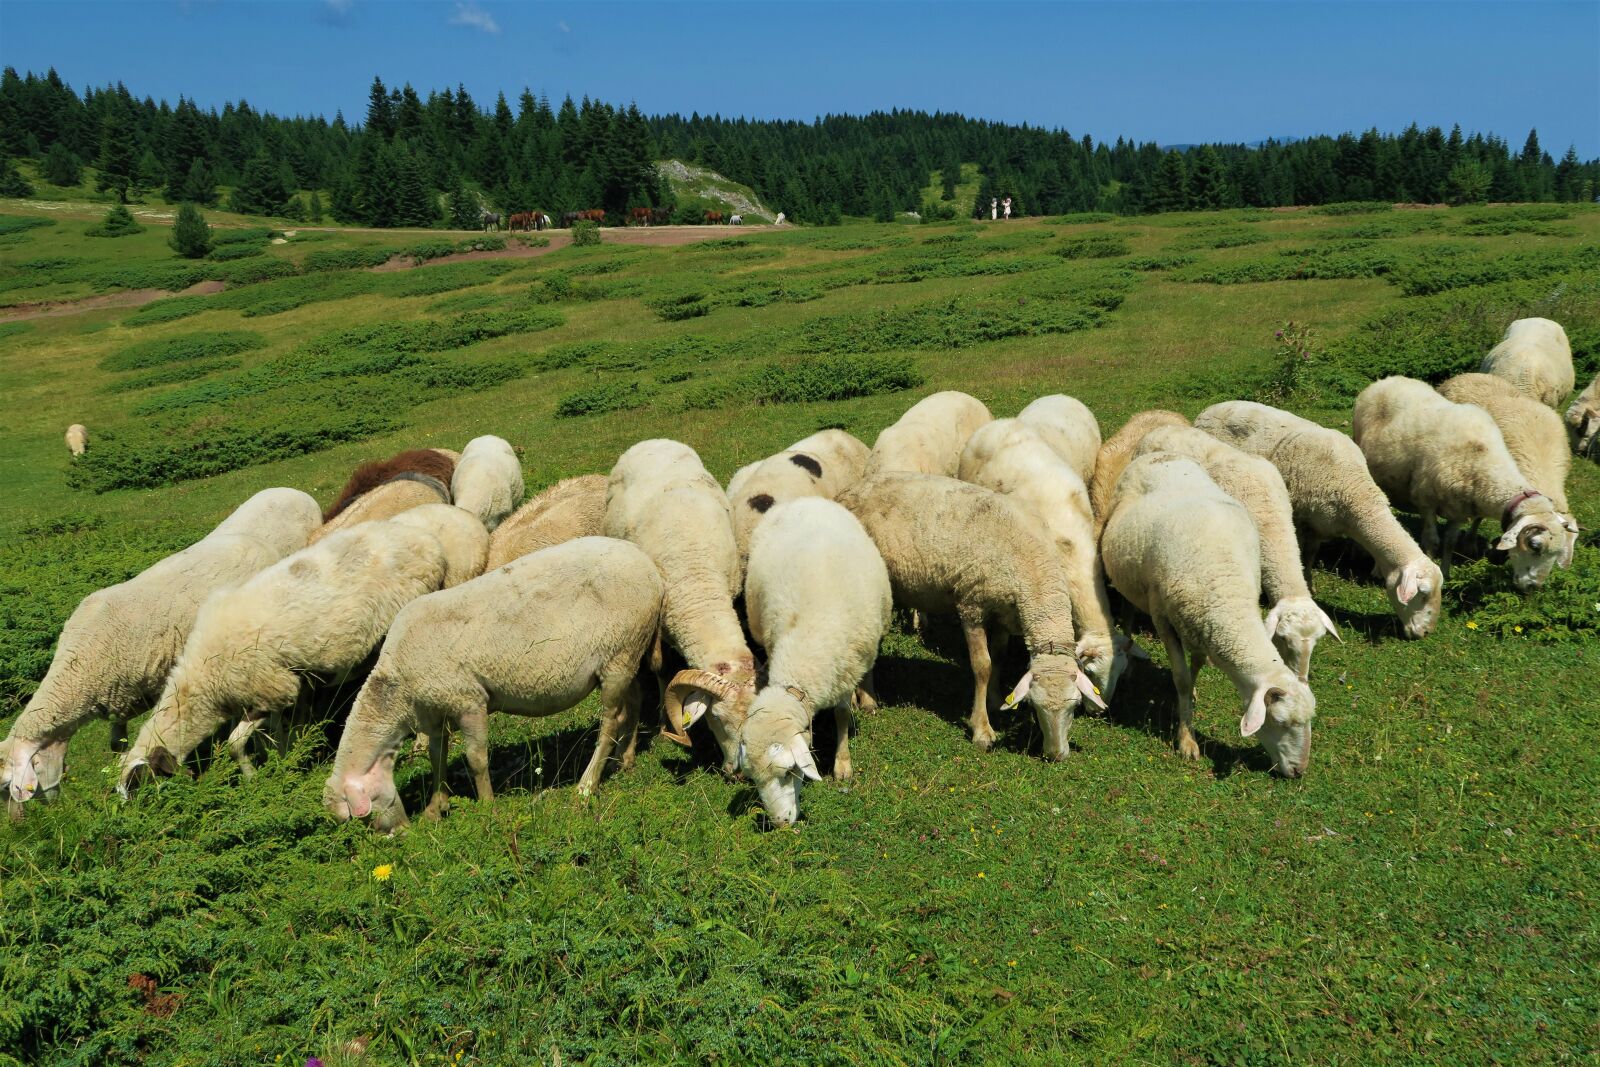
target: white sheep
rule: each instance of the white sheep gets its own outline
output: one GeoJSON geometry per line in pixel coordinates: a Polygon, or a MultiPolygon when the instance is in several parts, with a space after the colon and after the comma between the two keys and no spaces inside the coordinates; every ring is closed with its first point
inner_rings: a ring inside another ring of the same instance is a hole
{"type": "Polygon", "coordinates": [[[1569,534],[1569,544],[1562,561],[1568,564],[1577,538],[1577,524],[1567,502],[1566,483],[1571,463],[1566,430],[1561,418],[1555,411],[1529,398],[1508,381],[1497,376],[1481,374],[1462,374],[1447,380],[1438,387],[1439,394],[1452,402],[1479,406],[1487,412],[1500,430],[1508,451],[1520,472],[1550,499],[1569,534]]]}
{"type": "Polygon", "coordinates": [[[1228,676],[1245,705],[1239,731],[1246,737],[1259,733],[1276,771],[1291,778],[1305,774],[1309,760],[1315,699],[1309,687],[1286,666],[1261,625],[1259,611],[1261,562],[1256,528],[1245,507],[1223,492],[1195,462],[1175,454],[1155,452],[1136,458],[1122,471],[1102,539],[1102,556],[1109,580],[1132,604],[1149,615],[1169,657],[1178,706],[1178,752],[1186,759],[1198,759],[1200,751],[1192,731],[1195,677],[1208,659],[1228,676]]]}
{"type": "Polygon", "coordinates": [[[960,478],[1006,495],[1025,509],[1051,537],[1061,558],[1070,593],[1078,663],[1094,681],[1105,701],[1111,700],[1132,645],[1112,627],[1110,606],[1101,574],[1087,488],[1073,467],[1049,444],[1036,427],[1016,419],[999,419],[986,424],[973,435],[962,455],[960,478]]]}
{"type": "Polygon", "coordinates": [[[155,708],[123,761],[120,789],[125,797],[133,780],[147,773],[174,774],[184,759],[224,722],[239,721],[228,742],[241,771],[249,774],[248,740],[264,720],[275,720],[300,700],[302,675],[342,679],[355,670],[377,645],[400,609],[416,598],[441,588],[450,574],[471,571],[473,560],[451,560],[451,548],[476,544],[470,555],[480,561],[486,552],[487,535],[477,519],[458,508],[442,505],[418,509],[394,520],[365,523],[332,536],[273,565],[238,586],[216,592],[203,604],[155,708]]]}
{"type": "Polygon", "coordinates": [[[1037,398],[1025,407],[1016,418],[1029,425],[1074,469],[1087,486],[1092,478],[1102,441],[1098,421],[1090,409],[1075,398],[1061,394],[1053,394],[1037,398]]]}
{"type": "Polygon", "coordinates": [[[1600,460],[1600,404],[1600,374],[1589,385],[1574,401],[1565,414],[1565,422],[1568,428],[1574,453],[1600,460]]]}
{"type": "Polygon", "coordinates": [[[898,421],[880,433],[868,458],[865,477],[892,472],[913,472],[954,477],[957,473],[962,452],[971,434],[993,418],[986,406],[975,398],[958,391],[943,391],[925,398],[908,409],[898,421]]]}
{"type": "Polygon", "coordinates": [[[1295,530],[1292,504],[1283,478],[1270,461],[1244,452],[1197,428],[1164,425],[1147,433],[1134,450],[1135,457],[1156,452],[1169,452],[1195,461],[1223,491],[1245,507],[1257,528],[1261,564],[1260,585],[1270,607],[1265,627],[1286,662],[1293,666],[1302,682],[1308,679],[1311,656],[1318,640],[1326,633],[1342,641],[1334,623],[1313,600],[1305,575],[1295,530]]]}
{"type": "Polygon", "coordinates": [[[1069,752],[1068,735],[1082,695],[1103,706],[1088,677],[1078,669],[1069,585],[1054,543],[1021,506],[990,490],[936,474],[891,473],[865,479],[841,495],[839,502],[854,513],[874,540],[887,567],[896,602],[923,612],[955,612],[962,623],[975,680],[970,720],[975,745],[987,752],[996,738],[989,720],[990,703],[998,703],[999,686],[990,646],[991,627],[998,654],[1005,634],[1024,637],[1031,665],[1005,702],[1006,708],[1031,699],[1043,736],[1046,759],[1065,759],[1069,752]]]}
{"type": "Polygon", "coordinates": [[[1324,539],[1348,538],[1357,542],[1373,559],[1392,607],[1408,637],[1421,638],[1432,632],[1441,612],[1443,573],[1398,522],[1383,491],[1374,482],[1362,452],[1348,436],[1276,408],[1249,401],[1229,401],[1208,408],[1195,419],[1195,426],[1243,451],[1270,460],[1283,478],[1303,537],[1302,562],[1310,562],[1324,539]]]}
{"type": "Polygon", "coordinates": [[[478,517],[491,533],[521,503],[526,491],[520,462],[512,446],[502,438],[487,435],[472,439],[464,449],[451,477],[450,486],[451,502],[478,517]]]}
{"type": "Polygon", "coordinates": [[[1118,478],[1133,456],[1133,452],[1146,433],[1159,426],[1189,426],[1189,420],[1179,413],[1161,409],[1152,409],[1135,414],[1098,451],[1092,478],[1089,482],[1091,504],[1095,519],[1097,539],[1107,519],[1118,478]]]}
{"type": "MultiPolygon", "coordinates": [[[[723,772],[732,775],[736,768],[738,730],[755,689],[756,667],[733,603],[741,582],[729,506],[723,488],[711,477],[692,448],[676,441],[656,439],[637,443],[621,455],[609,476],[605,534],[637,544],[653,560],[667,584],[662,629],[690,666],[687,672],[699,680],[701,692],[692,697],[713,706],[709,723],[724,755],[723,772]]],[[[670,720],[663,723],[663,734],[683,743],[687,740],[670,720]]]]}
{"type": "Polygon", "coordinates": [[[1357,398],[1352,417],[1352,437],[1362,451],[1375,481],[1397,505],[1413,507],[1422,518],[1422,547],[1440,555],[1443,572],[1448,577],[1452,552],[1462,524],[1473,519],[1500,519],[1504,531],[1495,547],[1509,552],[1515,586],[1523,590],[1541,586],[1555,564],[1569,562],[1571,541],[1577,525],[1557,512],[1551,499],[1530,483],[1514,462],[1494,421],[1481,407],[1449,402],[1425,382],[1397,376],[1371,383],[1357,398]],[[1438,516],[1446,521],[1442,541],[1435,521],[1438,516]]]}
{"type": "Polygon", "coordinates": [[[486,569],[492,570],[524,555],[581,537],[602,535],[606,508],[607,476],[595,474],[564,479],[542,491],[519,508],[491,532],[486,569]]]}
{"type": "MultiPolygon", "coordinates": [[[[745,593],[747,614],[754,639],[768,652],[764,684],[752,702],[740,736],[741,767],[756,786],[770,819],[781,827],[797,820],[801,782],[821,779],[810,751],[813,716],[831,709],[839,738],[832,772],[843,780],[852,775],[848,743],[853,699],[871,669],[893,611],[889,577],[880,554],[859,521],[839,504],[819,498],[802,498],[773,506],[753,535],[745,593]]],[[[681,715],[680,689],[669,700],[669,710],[681,715]]]]}
{"type": "Polygon", "coordinates": [[[487,721],[490,710],[541,717],[565,711],[598,688],[602,712],[596,749],[578,784],[579,794],[592,795],[616,743],[623,744],[622,768],[633,764],[640,699],[636,673],[656,636],[665,586],[653,562],[636,545],[608,538],[588,536],[525,555],[465,585],[421,597],[400,610],[346,723],[322,799],[338,822],[371,815],[375,829],[390,831],[408,821],[393,780],[394,759],[412,732],[429,737],[436,790],[428,813],[441,814],[445,803],[445,762],[448,727],[459,728],[479,801],[493,799],[488,769],[487,721]]]}
{"type": "Polygon", "coordinates": [[[1514,320],[1508,327],[1502,339],[1483,359],[1478,371],[1500,377],[1510,382],[1531,399],[1555,409],[1574,388],[1575,377],[1570,344],[1564,329],[1556,322],[1541,317],[1514,320]]]}
{"type": "Polygon", "coordinates": [[[68,741],[91,717],[109,718],[113,750],[125,748],[127,720],[149,708],[156,700],[207,595],[241,581],[302,547],[321,519],[315,500],[297,489],[277,488],[257,492],[197,543],[158,562],[127,581],[86,596],[65,623],[49,670],[0,745],[0,785],[8,786],[11,801],[17,805],[36,795],[53,797],[59,789],[68,741]]]}
{"type": "Polygon", "coordinates": [[[869,452],[863,443],[843,430],[826,429],[797,442],[784,451],[741,468],[728,483],[727,490],[742,575],[748,555],[751,532],[775,503],[811,496],[833,499],[840,491],[860,480],[869,452]]]}
{"type": "Polygon", "coordinates": [[[75,458],[81,456],[85,453],[89,439],[87,427],[82,424],[76,423],[69,426],[65,433],[65,441],[71,455],[75,458]]]}

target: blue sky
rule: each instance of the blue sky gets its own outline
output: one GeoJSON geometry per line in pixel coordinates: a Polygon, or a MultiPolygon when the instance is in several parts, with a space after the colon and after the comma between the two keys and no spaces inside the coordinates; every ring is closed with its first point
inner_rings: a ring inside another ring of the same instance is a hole
{"type": "Polygon", "coordinates": [[[514,3],[503,0],[126,0],[115,2],[0,0],[0,63],[41,72],[52,65],[75,87],[121,80],[136,94],[174,100],[181,92],[210,107],[241,97],[274,112],[362,115],[372,74],[425,90],[463,81],[481,104],[522,89],[637,103],[645,110],[809,119],[819,114],[907,106],[1051,126],[1113,140],[1118,134],[1165,143],[1241,140],[1421,123],[1497,132],[1519,147],[1530,126],[1555,156],[1574,142],[1585,159],[1600,156],[1600,2],[1186,2],[926,4],[886,0],[852,3],[514,3]]]}

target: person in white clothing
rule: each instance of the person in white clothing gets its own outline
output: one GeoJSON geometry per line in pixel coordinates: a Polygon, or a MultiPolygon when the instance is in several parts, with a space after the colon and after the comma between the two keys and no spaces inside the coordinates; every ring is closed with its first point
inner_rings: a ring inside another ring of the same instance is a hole
{"type": "Polygon", "coordinates": [[[998,202],[997,198],[991,198],[991,219],[992,221],[996,220],[998,216],[997,209],[998,202]]]}
{"type": "Polygon", "coordinates": [[[1012,202],[1009,196],[1002,201],[1003,217],[1006,221],[1010,219],[1012,202]]]}

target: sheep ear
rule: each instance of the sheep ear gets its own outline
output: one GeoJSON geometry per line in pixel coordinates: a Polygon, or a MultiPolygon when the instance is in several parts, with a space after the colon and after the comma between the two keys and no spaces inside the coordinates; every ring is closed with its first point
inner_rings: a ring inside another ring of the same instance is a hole
{"type": "Polygon", "coordinates": [[[1316,606],[1319,617],[1329,633],[1338,641],[1342,644],[1342,638],[1336,626],[1328,615],[1320,606],[1316,606]]]}
{"type": "Polygon", "coordinates": [[[1099,692],[1088,675],[1080,670],[1076,675],[1075,681],[1077,689],[1082,693],[1085,698],[1103,710],[1107,708],[1105,701],[1101,698],[1099,692]]]}
{"type": "Polygon", "coordinates": [[[1579,533],[1579,528],[1575,518],[1563,515],[1561,525],[1568,535],[1560,557],[1557,564],[1562,567],[1570,567],[1572,562],[1579,533]]]}
{"type": "Polygon", "coordinates": [[[814,781],[821,781],[821,776],[804,738],[797,734],[791,740],[789,748],[794,760],[795,765],[807,779],[814,781]]]}
{"type": "Polygon", "coordinates": [[[1397,585],[1396,594],[1400,604],[1406,605],[1418,594],[1421,579],[1420,570],[1420,561],[1414,561],[1405,565],[1401,573],[1400,579],[1397,585]]]}
{"type": "Polygon", "coordinates": [[[1275,636],[1277,624],[1281,615],[1282,603],[1281,601],[1271,608],[1265,620],[1265,626],[1266,632],[1269,638],[1275,636]]]}
{"type": "Polygon", "coordinates": [[[1002,708],[1008,710],[1013,708],[1025,698],[1031,687],[1032,674],[1031,670],[1024,674],[1015,687],[1002,704],[1002,708]]]}
{"type": "Polygon", "coordinates": [[[1255,691],[1240,721],[1240,732],[1242,736],[1248,737],[1254,735],[1264,724],[1266,707],[1267,687],[1262,687],[1255,691]]]}

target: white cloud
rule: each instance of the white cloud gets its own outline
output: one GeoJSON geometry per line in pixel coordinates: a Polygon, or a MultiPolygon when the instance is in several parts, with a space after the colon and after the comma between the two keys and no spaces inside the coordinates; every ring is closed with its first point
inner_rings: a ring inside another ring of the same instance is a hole
{"type": "Polygon", "coordinates": [[[500,27],[493,17],[472,0],[466,0],[466,2],[456,2],[454,13],[450,20],[451,24],[472,27],[494,35],[500,34],[500,27]]]}

